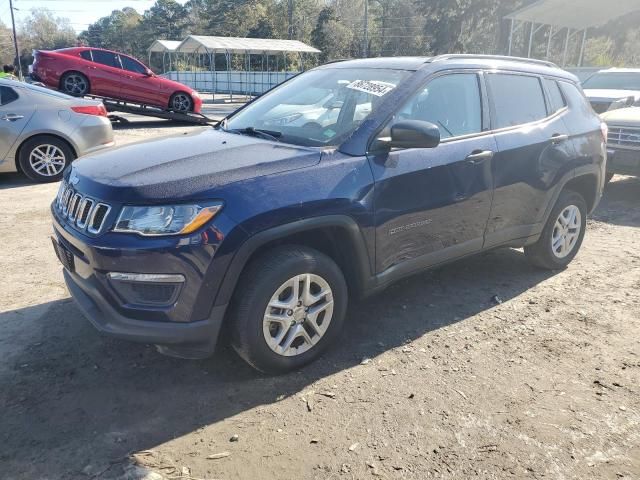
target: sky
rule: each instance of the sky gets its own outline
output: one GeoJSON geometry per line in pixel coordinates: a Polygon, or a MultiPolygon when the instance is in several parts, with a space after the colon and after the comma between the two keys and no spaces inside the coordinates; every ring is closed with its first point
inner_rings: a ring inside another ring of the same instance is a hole
{"type": "MultiPolygon", "coordinates": [[[[49,9],[55,16],[69,19],[74,29],[78,32],[86,29],[88,25],[100,18],[108,15],[114,10],[129,6],[135,8],[138,12],[142,13],[154,4],[155,0],[13,0],[17,23],[23,18],[29,15],[32,9],[49,9]]],[[[0,0],[0,18],[5,25],[10,25],[10,19],[9,0],[0,0]]],[[[178,0],[178,3],[184,4],[187,0],[178,0]]]]}

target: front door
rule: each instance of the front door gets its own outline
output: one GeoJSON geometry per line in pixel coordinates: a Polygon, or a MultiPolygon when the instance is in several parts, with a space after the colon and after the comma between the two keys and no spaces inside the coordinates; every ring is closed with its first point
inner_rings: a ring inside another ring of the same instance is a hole
{"type": "Polygon", "coordinates": [[[424,120],[439,126],[442,140],[439,146],[429,149],[395,149],[388,153],[369,157],[375,181],[376,237],[376,266],[381,282],[454,258],[481,250],[492,199],[492,158],[496,148],[494,137],[485,131],[488,127],[486,100],[482,94],[480,74],[474,72],[444,74],[432,79],[400,109],[380,136],[385,136],[394,122],[405,120],[424,120]]]}
{"type": "Polygon", "coordinates": [[[0,86],[0,164],[3,160],[12,161],[14,159],[6,159],[6,157],[35,112],[35,102],[29,99],[27,94],[23,88],[15,88],[8,86],[0,86]]]}
{"type": "Polygon", "coordinates": [[[119,55],[123,71],[121,90],[121,98],[146,104],[154,105],[158,103],[159,90],[153,77],[147,75],[147,68],[137,61],[124,55],[119,55]]]}

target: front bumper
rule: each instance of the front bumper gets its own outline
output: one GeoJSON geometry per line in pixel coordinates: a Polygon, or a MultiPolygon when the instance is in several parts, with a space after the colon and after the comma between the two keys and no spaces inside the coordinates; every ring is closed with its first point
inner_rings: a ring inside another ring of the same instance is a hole
{"type": "Polygon", "coordinates": [[[161,353],[182,358],[198,359],[208,357],[214,352],[218,337],[223,321],[226,309],[226,305],[214,307],[209,318],[204,320],[186,323],[160,322],[154,322],[130,318],[121,314],[110,305],[101,294],[99,290],[88,281],[65,269],[64,278],[69,291],[84,315],[98,331],[107,335],[130,341],[155,344],[161,353]]]}
{"type": "Polygon", "coordinates": [[[626,175],[640,176],[640,150],[626,149],[607,146],[607,172],[612,173],[626,175]]]}

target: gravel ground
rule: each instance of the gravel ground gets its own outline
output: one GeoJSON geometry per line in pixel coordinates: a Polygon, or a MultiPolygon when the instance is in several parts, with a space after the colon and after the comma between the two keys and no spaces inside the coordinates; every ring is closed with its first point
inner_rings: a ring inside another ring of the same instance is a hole
{"type": "MultiPolygon", "coordinates": [[[[368,301],[351,305],[341,343],[318,362],[299,372],[278,377],[265,377],[250,369],[224,344],[213,358],[203,361],[183,361],[159,356],[152,347],[99,337],[71,302],[50,244],[49,204],[58,186],[28,184],[15,174],[0,177],[0,230],[3,276],[0,286],[0,479],[340,479],[511,478],[640,479],[640,179],[617,176],[591,219],[582,251],[566,271],[548,273],[530,267],[519,250],[499,250],[407,279],[368,301]]],[[[149,122],[117,130],[118,143],[194,129],[149,122]]]]}

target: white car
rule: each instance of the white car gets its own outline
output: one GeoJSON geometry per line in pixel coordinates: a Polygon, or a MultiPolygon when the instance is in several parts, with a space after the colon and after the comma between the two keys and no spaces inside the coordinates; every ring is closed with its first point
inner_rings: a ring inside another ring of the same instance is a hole
{"type": "Polygon", "coordinates": [[[601,70],[582,83],[583,89],[592,106],[597,113],[601,113],[618,108],[627,107],[636,104],[640,101],[640,69],[622,68],[612,68],[605,70],[601,70]]]}

